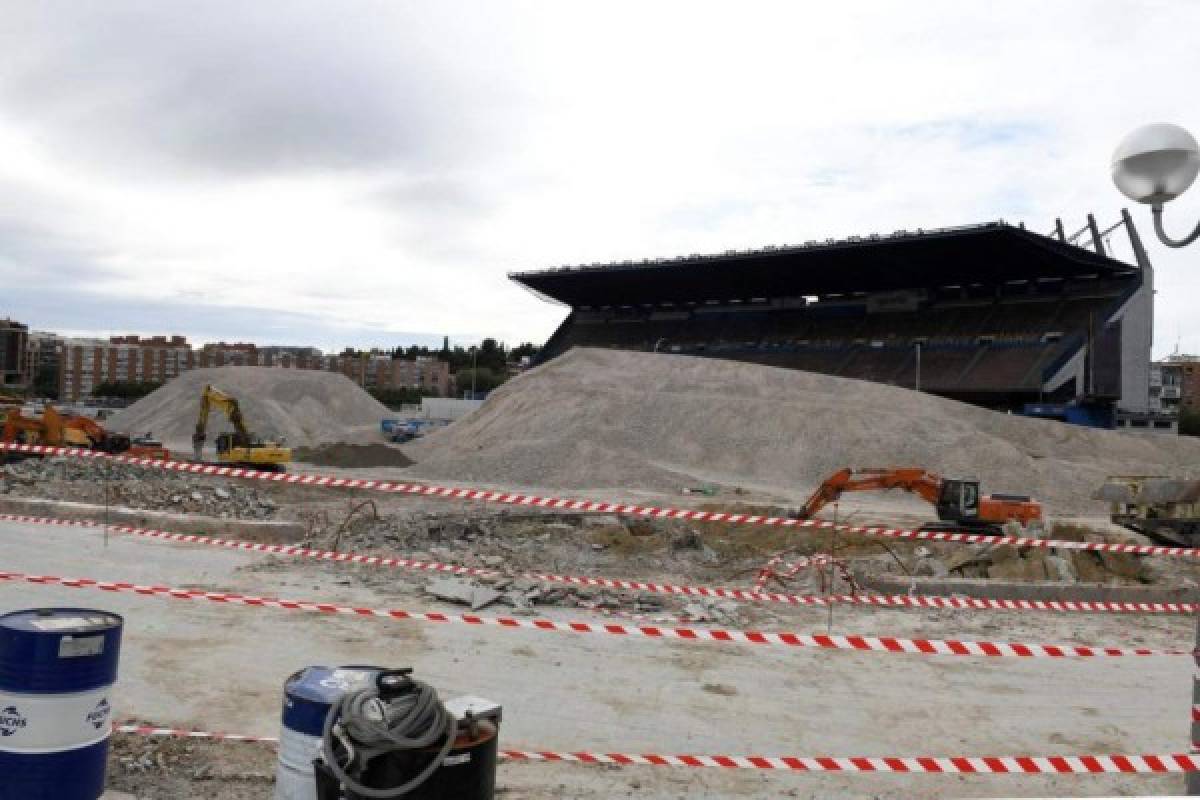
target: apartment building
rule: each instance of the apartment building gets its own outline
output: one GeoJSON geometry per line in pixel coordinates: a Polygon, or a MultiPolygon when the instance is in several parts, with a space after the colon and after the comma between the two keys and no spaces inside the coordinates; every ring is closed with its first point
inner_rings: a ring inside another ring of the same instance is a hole
{"type": "Polygon", "coordinates": [[[61,401],[76,402],[92,394],[95,387],[105,383],[127,382],[134,383],[150,382],[163,383],[183,372],[197,366],[195,354],[184,336],[141,338],[137,336],[116,336],[106,341],[101,339],[64,339],[59,372],[59,397],[61,401]]]}
{"type": "Polygon", "coordinates": [[[55,333],[42,331],[30,331],[27,338],[26,357],[26,367],[29,386],[59,386],[59,373],[66,342],[64,338],[55,333]]]}
{"type": "Polygon", "coordinates": [[[418,389],[441,396],[447,396],[450,392],[450,372],[448,363],[432,357],[418,357],[414,360],[398,359],[386,354],[372,353],[366,354],[327,356],[324,360],[324,368],[329,371],[340,372],[367,389],[418,389]]]}
{"type": "Polygon", "coordinates": [[[6,318],[0,320],[0,388],[23,388],[29,384],[29,373],[26,360],[27,356],[27,348],[28,326],[6,318]]]}
{"type": "Polygon", "coordinates": [[[1186,354],[1173,354],[1164,360],[1152,363],[1150,374],[1150,387],[1151,409],[1166,413],[1177,414],[1183,411],[1200,412],[1200,357],[1186,354]]]}
{"type": "Polygon", "coordinates": [[[156,337],[118,336],[107,339],[62,339],[46,333],[48,340],[39,344],[39,357],[57,358],[59,395],[63,402],[76,402],[92,394],[95,387],[107,382],[164,382],[187,370],[195,368],[231,366],[251,366],[338,371],[367,389],[412,388],[443,396],[450,392],[449,364],[436,358],[420,357],[415,360],[394,359],[389,355],[376,354],[324,356],[319,349],[311,347],[258,346],[247,342],[216,342],[193,349],[184,336],[156,337]]]}

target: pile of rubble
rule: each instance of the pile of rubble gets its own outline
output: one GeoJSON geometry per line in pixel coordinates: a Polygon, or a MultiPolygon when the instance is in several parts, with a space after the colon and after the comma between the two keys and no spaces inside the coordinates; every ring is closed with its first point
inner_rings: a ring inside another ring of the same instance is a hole
{"type": "MultiPolygon", "coordinates": [[[[408,513],[374,516],[369,513],[338,524],[327,520],[313,527],[306,544],[321,549],[398,554],[411,559],[473,568],[481,573],[473,577],[442,575],[417,577],[413,587],[441,601],[478,610],[493,606],[507,606],[515,615],[535,615],[544,607],[577,608],[662,621],[692,621],[731,625],[744,621],[737,602],[704,598],[675,598],[662,594],[538,581],[535,573],[606,574],[662,580],[664,567],[673,575],[692,576],[701,581],[721,580],[732,571],[730,562],[724,561],[697,531],[675,520],[622,520],[614,516],[523,512],[490,507],[473,509],[463,514],[408,513]]],[[[358,576],[365,584],[395,587],[396,575],[365,568],[358,576]]],[[[747,569],[762,560],[757,558],[737,566],[747,569]]]]}
{"type": "MultiPolygon", "coordinates": [[[[665,595],[644,592],[632,593],[599,588],[560,585],[542,582],[533,577],[498,575],[480,577],[473,580],[454,577],[439,577],[429,582],[424,588],[425,593],[441,601],[480,610],[494,604],[510,606],[514,615],[532,616],[539,613],[537,607],[549,606],[582,608],[597,611],[641,615],[656,615],[655,620],[668,621],[675,617],[669,616],[665,595]]],[[[696,620],[710,621],[719,613],[726,622],[737,618],[737,604],[725,603],[726,608],[710,610],[709,605],[696,603],[683,610],[686,615],[693,615],[696,620]]]]}
{"type": "Polygon", "coordinates": [[[1111,583],[1115,581],[1146,584],[1153,583],[1160,577],[1155,567],[1142,556],[1126,553],[1029,547],[1019,548],[1012,545],[980,544],[968,547],[957,547],[947,551],[939,558],[930,547],[918,546],[912,574],[921,577],[943,577],[984,578],[996,580],[1026,582],[1049,581],[1063,583],[1111,583]]]}
{"type": "Polygon", "coordinates": [[[110,504],[181,513],[193,513],[222,518],[259,520],[272,518],[280,507],[268,496],[251,487],[244,487],[236,485],[218,486],[193,485],[183,482],[176,485],[129,483],[114,484],[110,496],[110,504]]]}
{"type": "Polygon", "coordinates": [[[24,484],[56,482],[75,482],[134,481],[161,480],[172,476],[160,469],[129,464],[105,458],[89,459],[58,457],[37,458],[33,457],[3,465],[0,469],[0,481],[13,482],[24,484]]]}
{"type": "Polygon", "coordinates": [[[249,519],[267,519],[275,516],[280,507],[271,497],[255,488],[232,483],[225,485],[197,481],[181,474],[108,460],[86,460],[67,458],[29,459],[4,466],[0,472],[0,495],[26,496],[102,504],[160,511],[201,514],[224,518],[249,519]]]}

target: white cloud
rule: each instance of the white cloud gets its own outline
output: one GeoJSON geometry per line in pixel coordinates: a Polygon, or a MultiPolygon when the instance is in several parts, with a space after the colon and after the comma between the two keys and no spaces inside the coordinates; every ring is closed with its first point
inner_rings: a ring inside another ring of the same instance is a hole
{"type": "MultiPolygon", "coordinates": [[[[1111,222],[1124,202],[1107,179],[1107,160],[1119,136],[1140,123],[1170,119],[1200,131],[1186,79],[1200,72],[1200,52],[1179,32],[1198,29],[1200,7],[1190,1],[943,2],[775,3],[298,3],[112,4],[87,12],[74,3],[0,4],[6,55],[0,71],[0,282],[28,280],[145,303],[166,302],[302,314],[280,338],[312,342],[303,319],[321,319],[323,331],[377,329],[382,340],[401,332],[543,340],[563,315],[506,280],[508,270],[610,259],[666,255],[1005,218],[1048,231],[1057,215],[1077,228],[1088,210],[1111,222]]],[[[1189,300],[1200,287],[1190,251],[1169,251],[1153,242],[1148,213],[1134,212],[1159,270],[1157,350],[1200,349],[1200,320],[1189,300]]],[[[1168,224],[1179,233],[1200,217],[1200,197],[1186,197],[1168,211],[1168,224]]],[[[178,331],[198,335],[203,326],[179,315],[178,331]]]]}

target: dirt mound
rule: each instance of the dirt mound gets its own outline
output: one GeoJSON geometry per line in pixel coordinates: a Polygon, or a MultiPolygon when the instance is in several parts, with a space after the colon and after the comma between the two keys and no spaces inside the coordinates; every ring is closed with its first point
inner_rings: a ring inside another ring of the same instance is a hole
{"type": "MultiPolygon", "coordinates": [[[[329,372],[263,367],[238,367],[234,366],[193,370],[182,374],[154,392],[113,416],[108,423],[109,429],[134,433],[151,432],[169,447],[190,452],[192,435],[197,420],[201,394],[205,385],[210,383],[238,399],[248,426],[252,432],[265,437],[283,437],[291,446],[312,446],[334,442],[378,442],[380,420],[390,415],[390,411],[344,375],[329,372]]],[[[209,448],[217,433],[233,430],[221,412],[214,412],[209,421],[209,448]]]]}
{"type": "Polygon", "coordinates": [[[1200,464],[1200,441],[1179,437],[1097,430],[994,412],[914,391],[862,381],[714,359],[577,348],[495,390],[480,410],[406,448],[419,463],[412,471],[425,477],[564,488],[626,487],[677,490],[698,481],[753,488],[799,498],[830,473],[845,466],[919,465],[949,476],[979,476],[986,492],[1027,492],[1050,504],[1052,511],[1099,511],[1091,495],[1109,474],[1182,474],[1200,464]]]}
{"type": "Polygon", "coordinates": [[[340,443],[311,448],[304,447],[294,450],[295,460],[321,466],[350,467],[408,467],[414,462],[398,449],[385,444],[348,444],[340,443]]]}

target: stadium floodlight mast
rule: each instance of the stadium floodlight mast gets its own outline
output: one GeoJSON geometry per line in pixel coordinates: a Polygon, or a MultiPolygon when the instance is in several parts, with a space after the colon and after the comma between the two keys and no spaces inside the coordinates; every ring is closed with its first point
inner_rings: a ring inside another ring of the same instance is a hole
{"type": "Polygon", "coordinates": [[[1141,127],[1128,134],[1120,143],[1113,154],[1111,167],[1113,181],[1121,192],[1134,201],[1151,205],[1155,230],[1159,238],[1165,245],[1178,248],[1186,246],[1200,238],[1200,224],[1183,240],[1174,240],[1166,234],[1162,223],[1163,205],[1177,197],[1190,187],[1200,172],[1200,146],[1188,131],[1176,125],[1160,123],[1141,127]]]}

